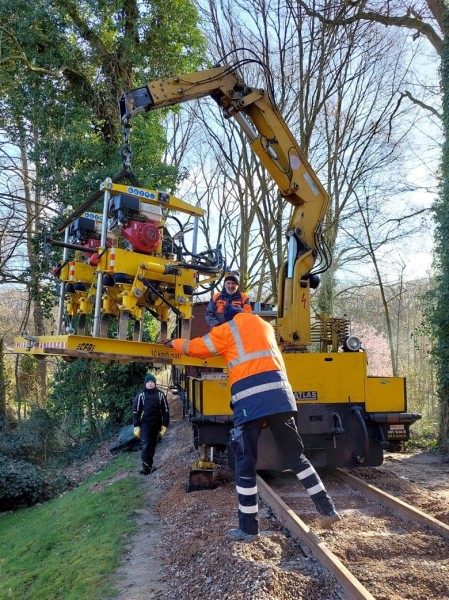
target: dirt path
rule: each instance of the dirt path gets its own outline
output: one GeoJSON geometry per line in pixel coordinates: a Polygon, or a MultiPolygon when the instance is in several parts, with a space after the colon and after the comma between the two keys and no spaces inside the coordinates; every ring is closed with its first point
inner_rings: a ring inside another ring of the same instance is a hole
{"type": "MultiPolygon", "coordinates": [[[[156,484],[155,474],[145,477],[146,507],[136,511],[136,519],[138,527],[138,533],[129,540],[129,548],[125,554],[123,564],[117,572],[117,588],[120,593],[118,600],[151,600],[163,598],[167,588],[164,561],[164,554],[160,542],[164,534],[164,527],[155,510],[163,495],[163,489],[156,484]]],[[[156,457],[157,461],[164,461],[164,456],[167,452],[167,445],[163,448],[159,448],[156,457]]],[[[140,463],[136,460],[137,468],[140,463]]]]}
{"type": "Polygon", "coordinates": [[[445,501],[449,503],[449,457],[443,456],[421,451],[415,451],[404,453],[390,453],[385,455],[384,463],[381,468],[394,473],[399,477],[415,484],[430,491],[435,495],[445,501]]]}
{"type": "MultiPolygon", "coordinates": [[[[299,600],[303,599],[324,600],[345,600],[345,596],[337,582],[323,569],[306,548],[291,539],[264,507],[260,506],[261,528],[271,534],[252,544],[229,541],[226,536],[227,530],[236,525],[236,502],[232,475],[226,467],[219,467],[217,489],[187,494],[185,488],[190,464],[196,459],[190,426],[182,417],[178,404],[175,399],[172,403],[172,423],[156,451],[155,463],[159,470],[143,480],[147,496],[147,507],[135,514],[140,530],[129,541],[122,565],[116,574],[118,600],[299,600]]],[[[397,476],[404,481],[404,489],[412,482],[424,499],[431,497],[447,509],[449,502],[449,459],[424,452],[386,454],[384,465],[378,469],[397,476]]],[[[139,457],[136,453],[136,471],[139,466],[139,457]]],[[[303,517],[308,519],[308,508],[303,517]]]]}

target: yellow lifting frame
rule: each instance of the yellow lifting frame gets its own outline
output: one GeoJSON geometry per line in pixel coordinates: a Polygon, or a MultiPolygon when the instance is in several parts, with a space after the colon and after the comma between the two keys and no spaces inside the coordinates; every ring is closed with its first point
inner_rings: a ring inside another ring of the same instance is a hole
{"type": "Polygon", "coordinates": [[[180,212],[194,216],[203,216],[204,209],[190,204],[172,195],[154,190],[149,190],[131,185],[125,185],[113,183],[109,177],[100,186],[100,191],[108,191],[113,194],[125,193],[134,196],[143,202],[180,212]]]}
{"type": "Polygon", "coordinates": [[[151,364],[171,364],[225,369],[226,365],[221,357],[216,357],[205,359],[200,359],[178,354],[174,350],[159,343],[149,343],[88,336],[72,335],[59,335],[55,336],[36,336],[18,337],[14,339],[14,353],[21,354],[27,354],[39,357],[52,356],[50,355],[73,358],[93,359],[103,361],[115,360],[122,362],[143,362],[151,364]]]}

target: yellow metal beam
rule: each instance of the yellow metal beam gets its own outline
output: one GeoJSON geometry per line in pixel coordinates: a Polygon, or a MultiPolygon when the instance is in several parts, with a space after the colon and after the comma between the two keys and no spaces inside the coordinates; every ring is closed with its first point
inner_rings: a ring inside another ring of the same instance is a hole
{"type": "Polygon", "coordinates": [[[64,357],[103,360],[117,360],[121,362],[146,362],[150,364],[156,363],[217,368],[225,369],[226,365],[220,357],[216,357],[203,360],[178,354],[172,349],[158,343],[148,343],[87,336],[71,335],[59,335],[61,336],[17,337],[14,341],[14,352],[18,354],[27,354],[35,356],[49,356],[53,355],[64,357]]]}
{"type": "Polygon", "coordinates": [[[143,202],[181,212],[195,216],[201,216],[205,213],[202,208],[194,206],[172,195],[154,190],[150,190],[130,185],[114,184],[111,179],[106,179],[101,185],[100,189],[103,191],[107,190],[113,193],[125,193],[134,196],[143,202]]]}

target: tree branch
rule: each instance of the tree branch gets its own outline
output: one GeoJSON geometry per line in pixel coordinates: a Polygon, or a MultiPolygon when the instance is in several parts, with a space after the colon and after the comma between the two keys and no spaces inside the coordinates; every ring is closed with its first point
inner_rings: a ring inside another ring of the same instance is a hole
{"type": "Polygon", "coordinates": [[[427,110],[433,114],[439,119],[442,121],[443,119],[443,114],[437,111],[436,109],[429,105],[419,100],[413,96],[412,95],[409,91],[405,91],[402,95],[407,97],[411,100],[410,101],[424,109],[427,110]]]}
{"type": "Polygon", "coordinates": [[[418,35],[422,35],[427,38],[440,56],[442,55],[443,44],[443,40],[431,25],[425,22],[418,16],[412,17],[407,14],[398,17],[386,15],[372,11],[366,11],[361,10],[350,17],[333,19],[328,19],[318,12],[309,8],[307,4],[302,0],[298,0],[299,5],[303,8],[307,15],[311,16],[316,18],[325,24],[338,26],[345,25],[349,25],[357,21],[362,21],[362,20],[380,23],[386,26],[392,26],[405,28],[415,30],[418,35]]]}
{"type": "Polygon", "coordinates": [[[386,223],[393,222],[398,224],[399,225],[405,220],[407,219],[416,217],[416,216],[424,213],[429,212],[433,209],[430,208],[424,208],[417,211],[407,215],[401,216],[403,217],[394,218],[386,220],[386,223]]]}
{"type": "Polygon", "coordinates": [[[14,34],[9,30],[3,26],[0,25],[0,31],[2,32],[11,39],[14,45],[18,49],[19,53],[10,55],[0,59],[0,65],[10,61],[23,62],[29,70],[39,73],[46,74],[53,77],[61,78],[65,72],[70,72],[75,73],[81,77],[83,75],[66,66],[63,66],[59,69],[55,70],[51,70],[39,67],[30,62],[28,58],[22,49],[20,43],[14,34]]]}

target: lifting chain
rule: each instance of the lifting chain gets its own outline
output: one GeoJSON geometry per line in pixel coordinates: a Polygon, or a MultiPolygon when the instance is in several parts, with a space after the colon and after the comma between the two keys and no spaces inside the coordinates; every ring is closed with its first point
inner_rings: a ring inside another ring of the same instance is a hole
{"type": "Polygon", "coordinates": [[[131,126],[129,117],[125,117],[122,121],[123,144],[120,149],[120,154],[123,160],[123,169],[126,171],[131,171],[131,148],[129,139],[130,135],[131,126]]]}

